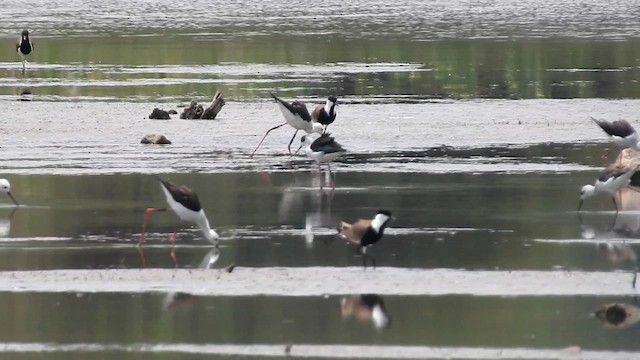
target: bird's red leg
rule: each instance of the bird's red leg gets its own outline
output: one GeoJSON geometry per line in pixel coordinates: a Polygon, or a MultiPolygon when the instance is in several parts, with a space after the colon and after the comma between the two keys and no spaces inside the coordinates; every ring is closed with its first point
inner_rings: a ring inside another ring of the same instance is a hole
{"type": "Polygon", "coordinates": [[[267,131],[256,148],[254,150],[250,156],[252,159],[255,153],[266,137],[269,133],[271,131],[283,126],[287,124],[286,122],[284,123],[273,127],[268,130],[267,131]]]}
{"type": "Polygon", "coordinates": [[[336,185],[333,177],[332,174],[330,167],[330,163],[328,163],[329,176],[330,182],[332,186],[332,191],[335,190],[336,185]]]}
{"type": "Polygon", "coordinates": [[[158,211],[157,209],[153,208],[147,208],[145,212],[145,216],[143,224],[141,229],[141,233],[137,246],[140,247],[144,241],[147,228],[149,220],[151,214],[158,211]]]}
{"type": "Polygon", "coordinates": [[[143,250],[141,246],[137,246],[137,248],[141,261],[143,269],[147,267],[146,259],[143,250]]]}
{"type": "Polygon", "coordinates": [[[175,251],[176,233],[178,229],[179,225],[178,225],[173,233],[169,236],[169,240],[171,245],[170,256],[176,266],[178,265],[175,251]]]}
{"type": "Polygon", "coordinates": [[[325,180],[322,173],[321,165],[322,164],[318,163],[319,168],[318,172],[319,170],[320,186],[320,190],[322,190],[324,185],[324,180],[325,180]]]}
{"type": "MultiPolygon", "coordinates": [[[[297,134],[298,130],[297,129],[294,133],[288,146],[288,149],[290,157],[292,156],[291,148],[291,144],[292,144],[297,134]]],[[[296,152],[297,154],[297,151],[296,152]]]]}

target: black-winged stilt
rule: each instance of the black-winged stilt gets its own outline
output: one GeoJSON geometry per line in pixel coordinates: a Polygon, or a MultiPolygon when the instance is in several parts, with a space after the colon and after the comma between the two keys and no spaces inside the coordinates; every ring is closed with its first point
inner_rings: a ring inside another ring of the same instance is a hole
{"type": "Polygon", "coordinates": [[[316,106],[311,115],[312,120],[321,124],[324,126],[323,132],[326,132],[327,126],[334,122],[336,116],[336,112],[337,98],[331,94],[324,105],[321,104],[316,106]]]}
{"type": "Polygon", "coordinates": [[[596,181],[594,185],[585,185],[581,188],[580,195],[581,200],[577,211],[579,212],[584,201],[586,199],[600,193],[605,193],[612,196],[612,200],[616,209],[616,214],[618,211],[618,206],[615,199],[615,193],[629,184],[631,178],[637,170],[637,167],[627,167],[613,166],[606,169],[596,181]]]}
{"type": "Polygon", "coordinates": [[[19,204],[16,200],[11,193],[11,187],[10,182],[6,179],[0,179],[0,192],[4,192],[7,193],[16,206],[19,206],[19,204]]]}
{"type": "Polygon", "coordinates": [[[276,96],[275,94],[271,93],[271,95],[275,100],[281,111],[286,121],[285,123],[273,127],[268,130],[250,156],[251,158],[255,153],[266,137],[271,131],[288,124],[296,130],[288,146],[289,154],[291,154],[291,145],[298,131],[302,130],[308,133],[321,133],[325,130],[322,125],[313,121],[305,104],[298,101],[294,101],[291,103],[285,101],[276,96]]]}
{"type": "MultiPolygon", "coordinates": [[[[330,162],[342,155],[347,151],[327,133],[323,133],[321,136],[314,140],[311,135],[306,135],[301,138],[301,144],[296,153],[303,147],[305,147],[305,152],[307,156],[315,161],[319,165],[320,176],[322,176],[321,166],[322,162],[327,164],[330,179],[333,179],[331,176],[330,162]]],[[[333,188],[335,188],[335,184],[332,180],[333,188]]]]}
{"type": "MultiPolygon", "coordinates": [[[[157,177],[160,183],[168,204],[181,221],[191,222],[197,225],[206,239],[210,241],[213,245],[218,246],[218,240],[219,236],[216,231],[211,229],[207,218],[196,193],[186,186],[177,186],[170,182],[157,177]]],[[[163,211],[167,209],[148,208],[145,213],[145,217],[138,246],[143,242],[150,214],[159,211],[163,211]]],[[[172,247],[171,256],[175,263],[176,261],[174,249],[175,241],[175,230],[169,237],[172,247]]]]}
{"type": "Polygon", "coordinates": [[[33,45],[29,37],[29,31],[25,29],[22,31],[21,36],[16,46],[16,50],[21,58],[23,71],[24,73],[25,69],[26,56],[30,54],[33,50],[33,45]]]}
{"type": "Polygon", "coordinates": [[[351,224],[342,221],[338,229],[339,235],[352,243],[357,244],[363,257],[363,264],[366,269],[366,259],[370,258],[375,269],[376,262],[374,258],[366,254],[366,248],[378,242],[384,234],[385,229],[392,218],[392,213],[388,210],[380,209],[372,220],[366,220],[360,219],[351,224]]]}
{"type": "MultiPolygon", "coordinates": [[[[622,148],[631,148],[635,150],[640,150],[640,136],[629,122],[625,120],[618,120],[611,122],[605,120],[601,120],[591,117],[591,120],[597,124],[610,138],[613,142],[622,148]]],[[[608,150],[602,157],[606,157],[611,150],[608,150]]]]}
{"type": "Polygon", "coordinates": [[[353,317],[361,321],[371,321],[377,329],[381,329],[388,328],[391,324],[391,318],[387,311],[382,297],[376,294],[364,294],[360,295],[354,295],[342,297],[340,301],[342,318],[353,317]]]}

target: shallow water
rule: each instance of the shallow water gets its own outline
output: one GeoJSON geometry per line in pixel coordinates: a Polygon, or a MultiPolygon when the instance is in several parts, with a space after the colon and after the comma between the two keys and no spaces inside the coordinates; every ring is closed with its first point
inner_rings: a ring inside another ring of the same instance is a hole
{"type": "Polygon", "coordinates": [[[640,199],[628,192],[618,216],[607,197],[589,199],[578,216],[578,188],[594,180],[607,162],[599,157],[610,145],[589,117],[636,120],[638,105],[640,9],[632,0],[598,1],[408,1],[294,2],[285,10],[279,2],[149,1],[126,7],[119,1],[6,0],[0,3],[0,47],[10,50],[20,29],[29,27],[36,47],[24,74],[13,50],[0,53],[0,174],[11,181],[13,194],[23,205],[14,210],[9,198],[0,193],[0,330],[0,357],[15,359],[87,357],[96,358],[256,358],[293,356],[317,358],[590,359],[639,359],[637,290],[632,286],[640,243],[640,199]],[[284,121],[269,93],[316,106],[331,93],[339,96],[338,119],[328,129],[349,152],[332,163],[337,189],[320,189],[321,175],[305,156],[288,156],[286,146],[294,132],[287,127],[273,131],[253,158],[249,156],[266,130],[284,121]],[[167,206],[154,174],[195,189],[211,222],[221,236],[219,253],[190,224],[180,224],[171,212],[154,214],[143,248],[137,249],[145,208],[167,206]],[[363,270],[361,256],[335,234],[338,221],[370,217],[380,208],[390,208],[396,217],[381,242],[367,252],[376,259],[378,269],[363,270]],[[152,108],[176,109],[192,100],[207,104],[218,89],[228,101],[215,121],[148,120],[152,108]],[[390,325],[376,326],[370,311],[342,306],[357,302],[365,291],[379,294],[391,319],[390,325]],[[604,323],[594,313],[611,302],[625,304],[631,313],[624,322],[604,323]],[[173,143],[167,146],[141,146],[140,139],[148,133],[165,134],[173,143]],[[169,234],[177,230],[176,263],[170,258],[169,234]],[[19,94],[27,86],[34,94],[25,102],[19,94]]]}

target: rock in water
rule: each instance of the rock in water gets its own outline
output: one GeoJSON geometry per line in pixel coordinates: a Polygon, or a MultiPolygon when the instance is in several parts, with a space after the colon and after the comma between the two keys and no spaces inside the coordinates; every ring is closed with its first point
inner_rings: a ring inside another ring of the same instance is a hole
{"type": "Polygon", "coordinates": [[[170,116],[168,112],[164,110],[158,108],[154,108],[152,112],[149,116],[149,119],[155,119],[166,120],[170,119],[170,116]]]}
{"type": "Polygon", "coordinates": [[[167,144],[171,144],[171,141],[167,139],[164,135],[152,134],[148,134],[143,137],[141,141],[142,144],[158,144],[162,145],[167,144]]]}

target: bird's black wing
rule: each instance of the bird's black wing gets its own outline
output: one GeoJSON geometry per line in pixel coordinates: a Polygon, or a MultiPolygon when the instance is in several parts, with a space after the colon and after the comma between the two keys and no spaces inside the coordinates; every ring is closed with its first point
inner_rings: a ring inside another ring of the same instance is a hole
{"type": "Polygon", "coordinates": [[[183,185],[179,187],[168,181],[162,179],[158,177],[158,179],[161,183],[168,191],[171,195],[174,200],[189,209],[197,212],[201,210],[201,205],[198,197],[196,193],[192,191],[189,187],[183,185]]]}
{"type": "Polygon", "coordinates": [[[619,166],[611,166],[613,167],[608,167],[602,174],[598,180],[602,182],[605,182],[610,179],[614,177],[618,177],[623,175],[633,169],[629,167],[619,166]]]}
{"type": "Polygon", "coordinates": [[[604,131],[611,136],[626,137],[633,134],[636,130],[625,120],[618,120],[611,122],[605,120],[601,120],[593,118],[591,119],[604,131]]]}
{"type": "Polygon", "coordinates": [[[321,151],[325,153],[329,153],[342,152],[346,151],[340,144],[336,142],[334,138],[329,135],[331,134],[325,133],[315,140],[311,145],[311,150],[316,152],[321,151]]]}
{"type": "Polygon", "coordinates": [[[286,107],[290,112],[299,116],[306,121],[311,121],[311,117],[305,104],[298,101],[294,101],[290,103],[279,98],[275,94],[271,93],[271,96],[279,103],[286,107]]]}

